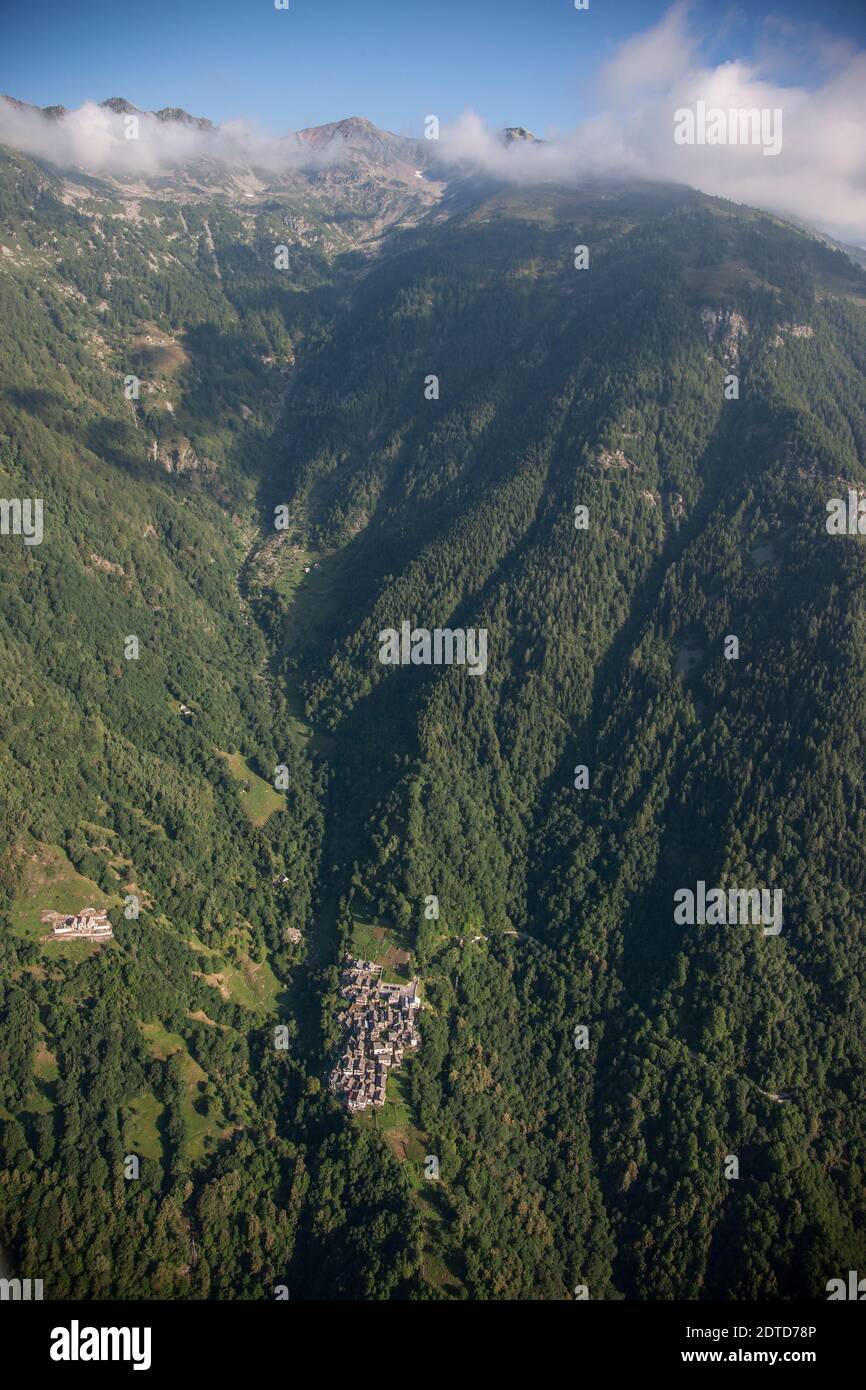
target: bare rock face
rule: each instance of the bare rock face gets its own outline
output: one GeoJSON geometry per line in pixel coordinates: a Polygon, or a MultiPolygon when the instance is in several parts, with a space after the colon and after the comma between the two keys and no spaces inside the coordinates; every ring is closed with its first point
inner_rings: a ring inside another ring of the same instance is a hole
{"type": "Polygon", "coordinates": [[[529,130],[521,126],[515,127],[507,127],[502,132],[502,136],[506,144],[510,144],[518,142],[526,142],[540,144],[544,143],[529,130]]]}
{"type": "Polygon", "coordinates": [[[776,348],[784,345],[785,339],[788,335],[795,338],[810,338],[814,336],[814,329],[809,324],[780,324],[777,333],[771,341],[771,347],[776,348]]]}
{"type": "Polygon", "coordinates": [[[202,117],[194,117],[181,108],[175,107],[165,107],[154,113],[157,119],[163,122],[173,122],[193,127],[200,130],[214,130],[215,126],[209,119],[202,117]]]}
{"type": "Polygon", "coordinates": [[[102,572],[122,577],[125,577],[125,572],[122,566],[116,563],[111,561],[95,552],[90,554],[90,563],[93,568],[102,572]]]}
{"type": "Polygon", "coordinates": [[[749,335],[749,325],[745,318],[735,310],[720,307],[716,308],[706,306],[700,312],[709,343],[718,349],[723,360],[730,365],[736,365],[739,359],[741,341],[749,335]]]}
{"type": "Polygon", "coordinates": [[[211,460],[199,458],[187,439],[179,437],[169,441],[153,441],[152,450],[152,458],[161,464],[165,472],[175,474],[191,472],[211,472],[215,467],[211,460]]]}
{"type": "Polygon", "coordinates": [[[117,114],[144,114],[137,107],[124,98],[118,97],[111,97],[100,103],[100,106],[110,110],[117,114]]]}
{"type": "MultiPolygon", "coordinates": [[[[123,97],[111,97],[100,103],[101,107],[108,109],[117,114],[151,115],[162,122],[171,122],[196,128],[202,130],[216,130],[214,124],[206,118],[192,116],[180,107],[165,107],[155,112],[145,112],[123,97]]],[[[42,108],[45,114],[53,113],[65,115],[66,111],[61,106],[51,108],[42,108]]]]}
{"type": "Polygon", "coordinates": [[[612,451],[603,449],[599,456],[598,462],[603,469],[617,468],[622,469],[629,469],[634,467],[634,464],[627,458],[622,449],[617,449],[612,451]]]}
{"type": "MultiPolygon", "coordinates": [[[[439,165],[439,150],[436,141],[405,137],[380,128],[368,119],[355,116],[288,134],[278,143],[283,156],[262,166],[228,156],[218,139],[219,127],[205,117],[195,116],[175,105],[149,112],[123,97],[114,95],[99,103],[103,110],[119,118],[134,116],[142,121],[181,128],[189,137],[187,152],[167,170],[152,175],[115,170],[99,173],[105,185],[136,196],[152,191],[164,200],[200,201],[221,193],[247,216],[263,204],[283,207],[292,236],[329,254],[351,248],[373,253],[391,227],[415,225],[443,198],[449,173],[439,165]]],[[[0,101],[24,113],[34,112],[43,120],[62,124],[69,114],[64,107],[38,108],[12,97],[0,97],[0,101]]],[[[66,192],[73,186],[71,169],[66,192]]]]}

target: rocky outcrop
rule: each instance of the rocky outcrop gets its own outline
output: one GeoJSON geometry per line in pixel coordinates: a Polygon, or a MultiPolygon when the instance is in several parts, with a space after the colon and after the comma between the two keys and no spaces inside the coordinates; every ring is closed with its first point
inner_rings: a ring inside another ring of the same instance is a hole
{"type": "Polygon", "coordinates": [[[738,365],[742,340],[750,335],[748,321],[737,311],[727,308],[705,306],[701,311],[701,318],[709,343],[716,348],[725,363],[731,365],[738,365]]]}
{"type": "Polygon", "coordinates": [[[180,474],[189,472],[207,474],[216,470],[213,461],[206,458],[199,459],[190,442],[181,436],[169,441],[154,440],[151,446],[151,456],[153,460],[159,462],[166,473],[180,474]]]}
{"type": "Polygon", "coordinates": [[[625,455],[621,449],[611,451],[603,449],[599,454],[598,463],[604,469],[616,468],[627,469],[634,467],[634,465],[625,455]]]}
{"type": "Polygon", "coordinates": [[[814,336],[814,329],[809,324],[783,324],[778,326],[777,333],[771,341],[771,347],[775,348],[784,345],[785,337],[789,335],[795,338],[810,338],[814,336]]]}
{"type": "Polygon", "coordinates": [[[530,131],[523,127],[520,126],[516,127],[507,127],[502,132],[502,136],[506,144],[510,144],[520,142],[526,142],[538,144],[544,143],[530,131]]]}

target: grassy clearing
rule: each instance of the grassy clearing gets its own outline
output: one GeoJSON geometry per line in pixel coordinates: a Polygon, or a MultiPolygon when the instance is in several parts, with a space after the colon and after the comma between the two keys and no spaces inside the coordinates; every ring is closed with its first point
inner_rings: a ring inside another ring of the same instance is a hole
{"type": "Polygon", "coordinates": [[[281,987],[268,962],[256,963],[245,955],[236,964],[228,964],[218,971],[201,975],[207,984],[218,990],[223,999],[256,1012],[268,1012],[273,1011],[280,993],[281,987]]]}
{"type": "Polygon", "coordinates": [[[227,1001],[258,1012],[272,1012],[278,1004],[282,988],[268,961],[255,962],[245,948],[249,945],[250,931],[247,923],[247,928],[237,927],[232,931],[220,951],[207,946],[194,936],[188,938],[188,945],[204,958],[201,970],[196,972],[227,1001]]]}
{"type": "Polygon", "coordinates": [[[181,1110],[185,1133],[185,1152],[190,1159],[197,1160],[202,1159],[210,1141],[215,1141],[225,1129],[225,1118],[216,1107],[211,1106],[209,1113],[205,1113],[203,1092],[209,1076],[190,1054],[183,1039],[179,1035],[169,1032],[160,1021],[139,1025],[151,1048],[154,1057],[161,1061],[177,1054],[183,1079],[184,1095],[181,1110]]]}
{"type": "Polygon", "coordinates": [[[179,1034],[169,1032],[159,1020],[151,1023],[141,1023],[140,1028],[151,1049],[153,1056],[158,1060],[163,1061],[180,1051],[185,1051],[185,1044],[183,1039],[179,1034]]]}
{"type": "Polygon", "coordinates": [[[193,933],[187,940],[187,944],[196,952],[207,956],[215,956],[220,953],[214,948],[206,945],[193,933]]]}
{"type": "Polygon", "coordinates": [[[293,606],[292,616],[293,630],[304,629],[309,623],[321,620],[323,603],[336,602],[332,573],[328,566],[328,556],[300,545],[288,545],[274,553],[275,563],[270,574],[262,576],[278,594],[292,602],[293,606]]]}
{"type": "Polygon", "coordinates": [[[258,963],[247,957],[242,962],[239,972],[242,976],[246,990],[253,1002],[249,1007],[253,1007],[261,1011],[272,1012],[276,1006],[282,987],[267,961],[258,963]]]}
{"type": "Polygon", "coordinates": [[[423,1188],[427,1181],[424,1176],[424,1161],[428,1151],[425,1138],[415,1122],[405,1061],[401,1068],[389,1073],[387,1084],[385,1104],[380,1111],[376,1111],[376,1126],[398,1160],[406,1166],[406,1176],[415,1190],[423,1188]]]}
{"type": "Polygon", "coordinates": [[[252,770],[240,753],[227,753],[217,750],[227,761],[231,775],[241,784],[241,798],[246,815],[254,825],[261,826],[266,823],[270,815],[284,808],[284,798],[275,788],[252,770]]]}
{"type": "Polygon", "coordinates": [[[53,1110],[56,1102],[55,1085],[36,1082],[31,1089],[23,1108],[25,1113],[36,1114],[50,1114],[53,1110]]]}
{"type": "Polygon", "coordinates": [[[143,812],[137,808],[133,808],[133,814],[138,821],[140,825],[153,834],[158,836],[167,841],[168,838],[165,829],[161,824],[150,819],[143,812]]]}
{"type": "Polygon", "coordinates": [[[304,718],[303,702],[298,692],[287,688],[287,696],[288,714],[284,727],[290,741],[295,748],[302,752],[308,749],[312,750],[313,740],[315,736],[313,728],[304,718]]]}
{"type": "Polygon", "coordinates": [[[133,355],[132,360],[150,375],[157,374],[171,377],[188,364],[189,360],[186,351],[179,341],[163,332],[154,322],[144,322],[143,331],[131,338],[130,345],[133,355]]]}
{"type": "Polygon", "coordinates": [[[129,1102],[124,1131],[124,1142],[128,1152],[133,1153],[143,1158],[161,1162],[163,1155],[163,1149],[159,1131],[159,1121],[163,1111],[163,1106],[149,1091],[129,1102]]]}
{"type": "Polygon", "coordinates": [[[411,955],[406,934],[393,927],[387,927],[376,921],[353,918],[351,942],[351,950],[354,955],[383,966],[384,979],[405,982],[413,978],[411,955]]]}
{"type": "Polygon", "coordinates": [[[67,939],[50,939],[44,942],[41,948],[46,959],[55,960],[61,957],[75,964],[79,964],[100,951],[120,949],[112,937],[104,940],[85,940],[79,941],[67,939]]]}
{"type": "Polygon", "coordinates": [[[225,1031],[231,1031],[228,1025],[214,1021],[203,1009],[192,1011],[186,1011],[186,1017],[195,1022],[201,1023],[208,1027],[225,1031]]]}
{"type": "Polygon", "coordinates": [[[210,1140],[215,1140],[225,1126],[225,1116],[213,1106],[209,1113],[204,1113],[202,1106],[202,1094],[208,1078],[201,1066],[187,1053],[182,1060],[185,1085],[185,1097],[182,1109],[186,1138],[185,1148],[188,1156],[194,1160],[201,1160],[210,1140]]]}
{"type": "Polygon", "coordinates": [[[277,1006],[282,988],[268,961],[260,962],[254,961],[247,949],[250,935],[248,928],[235,927],[220,952],[208,947],[194,937],[189,940],[189,945],[204,957],[200,974],[207,984],[218,990],[223,999],[257,1012],[271,1012],[277,1006]]]}
{"type": "Polygon", "coordinates": [[[370,1107],[357,1116],[356,1123],[377,1130],[388,1144],[398,1161],[407,1165],[407,1176],[413,1187],[419,1188],[427,1181],[423,1177],[424,1160],[427,1152],[425,1137],[415,1123],[404,1059],[403,1066],[389,1071],[387,1082],[385,1105],[380,1109],[370,1107]]]}
{"type": "Polygon", "coordinates": [[[405,1150],[400,1156],[406,1160],[412,1160],[411,1167],[418,1170],[410,1175],[413,1182],[421,1176],[419,1161],[423,1165],[424,1148],[423,1137],[415,1123],[406,1068],[412,1061],[406,1058],[400,1068],[389,1070],[387,1082],[385,1104],[380,1111],[376,1112],[379,1129],[395,1149],[399,1143],[405,1150]]]}
{"type": "MultiPolygon", "coordinates": [[[[41,911],[48,910],[78,914],[84,907],[108,908],[120,902],[121,898],[107,896],[98,885],[77,872],[62,849],[56,845],[34,842],[23,854],[22,887],[11,906],[10,915],[13,932],[39,942],[49,930],[40,920],[41,911]]],[[[46,945],[51,948],[82,947],[100,947],[96,942],[49,941],[46,945]]]]}
{"type": "Polygon", "coordinates": [[[430,1148],[428,1140],[415,1122],[410,1096],[409,1081],[405,1060],[403,1067],[389,1073],[385,1104],[381,1110],[368,1109],[358,1116],[356,1122],[378,1130],[403,1169],[421,1216],[423,1229],[421,1267],[423,1279],[447,1297],[458,1298],[466,1296],[459,1273],[459,1258],[448,1244],[448,1228],[443,1219],[443,1209],[447,1204],[441,1181],[425,1177],[425,1161],[430,1148]]]}
{"type": "Polygon", "coordinates": [[[446,1205],[443,1190],[438,1182],[425,1180],[417,1196],[423,1222],[421,1269],[423,1279],[447,1297],[459,1299],[468,1297],[459,1272],[460,1256],[448,1243],[448,1228],[443,1215],[443,1209],[446,1205]]]}
{"type": "Polygon", "coordinates": [[[56,1056],[47,1046],[42,1038],[37,1045],[34,1067],[35,1075],[40,1082],[53,1083],[58,1079],[59,1073],[56,1056]]]}

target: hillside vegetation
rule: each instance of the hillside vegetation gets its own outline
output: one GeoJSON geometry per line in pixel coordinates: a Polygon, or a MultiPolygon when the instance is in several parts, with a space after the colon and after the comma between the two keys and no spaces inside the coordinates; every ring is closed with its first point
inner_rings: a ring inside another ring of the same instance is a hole
{"type": "Polygon", "coordinates": [[[866,485],[866,274],[843,254],[776,219],[680,188],[464,189],[448,215],[418,215],[363,258],[292,230],[290,194],[244,210],[227,197],[125,196],[5,153],[0,162],[0,492],[45,499],[44,543],[1,537],[3,835],[0,1006],[0,1242],[24,1274],[51,1273],[51,1297],[269,1297],[283,1283],[294,1297],[567,1299],[583,1284],[594,1298],[823,1298],[827,1279],[866,1263],[863,1127],[865,553],[861,538],[826,533],[826,500],[866,485]],[[353,944],[423,979],[422,1044],[379,1115],[351,1119],[324,1086],[335,1042],[339,960],[353,944]],[[783,888],[784,929],[674,924],[674,892],[697,883],[783,888]],[[379,632],[402,624],[488,630],[488,670],[381,664],[379,632]],[[115,941],[62,952],[33,920],[54,882],[111,904],[115,941]],[[141,1178],[124,1178],[126,1154],[141,1155],[141,1178]],[[290,269],[273,267],[278,242],[290,244],[290,269]],[[426,1155],[439,1157],[439,1182],[423,1178],[426,1155]]]}

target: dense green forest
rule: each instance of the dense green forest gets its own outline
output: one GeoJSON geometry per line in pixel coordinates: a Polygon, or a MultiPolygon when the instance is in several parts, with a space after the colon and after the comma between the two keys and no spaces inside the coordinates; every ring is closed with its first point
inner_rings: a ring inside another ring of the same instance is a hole
{"type": "Polygon", "coordinates": [[[0,492],[44,500],[43,544],[0,536],[2,862],[0,871],[0,1247],[52,1297],[302,1298],[547,1299],[824,1298],[827,1280],[866,1263],[866,1152],[864,1146],[865,554],[861,537],[828,534],[826,501],[866,485],[866,274],[840,252],[774,218],[687,190],[658,186],[464,190],[449,217],[417,216],[364,255],[295,230],[285,198],[241,208],[220,194],[130,197],[6,152],[0,166],[0,492]],[[350,1117],[326,1087],[346,951],[379,952],[422,980],[421,1047],[393,1082],[384,1111],[350,1117]],[[674,924],[673,894],[697,882],[782,888],[784,929],[674,924]],[[487,629],[488,671],[379,663],[379,631],[412,626],[487,629]],[[107,906],[115,936],[105,943],[47,940],[40,910],[107,906]],[[275,269],[274,245],[288,242],[291,268],[275,269]]]}

